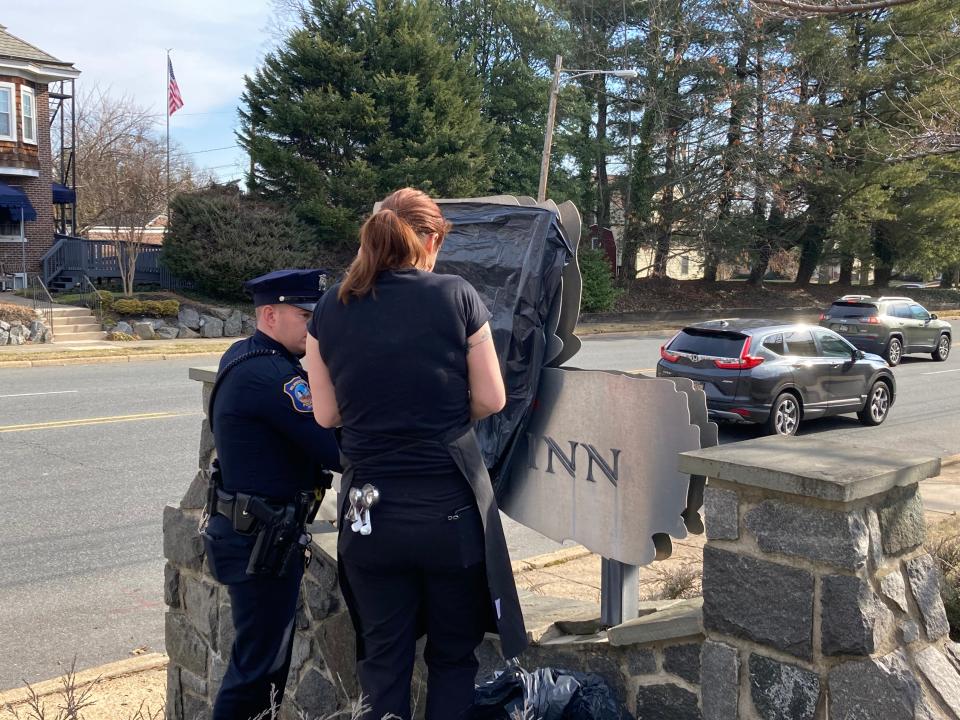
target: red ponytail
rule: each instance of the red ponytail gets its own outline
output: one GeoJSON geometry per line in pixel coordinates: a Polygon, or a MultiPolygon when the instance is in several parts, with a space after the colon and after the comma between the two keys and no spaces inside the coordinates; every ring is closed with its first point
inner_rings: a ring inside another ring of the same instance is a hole
{"type": "Polygon", "coordinates": [[[350,297],[362,297],[372,290],[378,274],[383,270],[425,267],[428,255],[421,236],[437,233],[438,243],[442,241],[449,227],[435,202],[421,191],[411,188],[404,188],[391,194],[381,204],[381,209],[369,217],[362,226],[360,233],[360,247],[357,256],[349,268],[338,293],[338,299],[346,304],[350,297]]]}

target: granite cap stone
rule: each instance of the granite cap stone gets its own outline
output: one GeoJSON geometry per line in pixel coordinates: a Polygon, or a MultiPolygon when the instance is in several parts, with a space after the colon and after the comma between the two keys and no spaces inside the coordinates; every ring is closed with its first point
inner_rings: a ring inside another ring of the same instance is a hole
{"type": "Polygon", "coordinates": [[[887,491],[898,486],[908,486],[940,473],[940,459],[870,445],[848,436],[840,440],[828,440],[819,435],[802,437],[767,437],[692,451],[679,453],[679,471],[685,474],[703,475],[713,479],[805,497],[828,501],[849,502],[887,491]]]}

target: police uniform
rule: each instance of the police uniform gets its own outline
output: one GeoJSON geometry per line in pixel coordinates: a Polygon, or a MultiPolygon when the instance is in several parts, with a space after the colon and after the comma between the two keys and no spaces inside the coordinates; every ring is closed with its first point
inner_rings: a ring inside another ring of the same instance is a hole
{"type": "MultiPolygon", "coordinates": [[[[332,431],[315,424],[306,375],[298,358],[277,341],[257,329],[253,336],[234,344],[223,356],[208,410],[220,465],[208,496],[209,519],[202,533],[213,577],[228,586],[236,635],[228,667],[214,705],[213,720],[247,720],[269,708],[272,688],[278,705],[282,698],[291,658],[296,610],[309,536],[304,528],[311,510],[315,512],[320,490],[330,487],[330,470],[340,470],[337,443],[332,431]]],[[[254,297],[255,305],[286,303],[311,310],[324,290],[321,271],[282,270],[251,280],[244,286],[254,297]]]]}

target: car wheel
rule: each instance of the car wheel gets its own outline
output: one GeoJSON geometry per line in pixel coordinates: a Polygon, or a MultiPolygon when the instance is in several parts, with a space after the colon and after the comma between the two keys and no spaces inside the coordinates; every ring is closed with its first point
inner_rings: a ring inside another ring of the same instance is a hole
{"type": "Polygon", "coordinates": [[[800,401],[792,393],[781,393],[772,404],[770,415],[767,421],[767,430],[771,435],[791,436],[796,435],[800,423],[801,415],[800,401]]]}
{"type": "Polygon", "coordinates": [[[887,383],[881,380],[874,383],[870,390],[867,401],[863,409],[858,413],[858,417],[861,422],[866,425],[875,426],[883,423],[886,418],[889,411],[891,400],[890,388],[887,383]]]}
{"type": "Polygon", "coordinates": [[[896,366],[899,364],[902,358],[903,351],[902,342],[898,337],[892,337],[889,342],[883,356],[891,367],[896,366]]]}
{"type": "Polygon", "coordinates": [[[934,361],[946,361],[949,356],[950,350],[951,340],[949,335],[942,334],[939,339],[937,349],[931,354],[934,361]]]}

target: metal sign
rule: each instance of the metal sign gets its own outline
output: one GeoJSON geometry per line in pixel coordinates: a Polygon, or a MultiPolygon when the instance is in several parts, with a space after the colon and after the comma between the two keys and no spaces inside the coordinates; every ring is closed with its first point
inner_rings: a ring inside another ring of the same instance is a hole
{"type": "MultiPolygon", "coordinates": [[[[705,407],[705,396],[691,386],[688,394],[671,380],[599,371],[547,368],[543,372],[532,414],[514,455],[508,493],[501,506],[510,517],[556,541],[572,539],[604,557],[631,565],[647,565],[670,548],[655,536],[681,538],[687,537],[686,515],[692,478],[677,471],[677,453],[700,448],[702,443],[700,417],[691,417],[691,405],[705,407]]],[[[705,422],[707,433],[712,432],[715,444],[716,426],[705,422]]]]}

